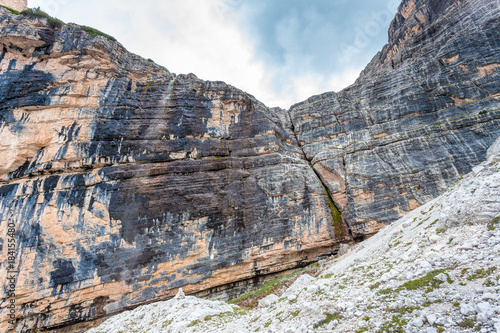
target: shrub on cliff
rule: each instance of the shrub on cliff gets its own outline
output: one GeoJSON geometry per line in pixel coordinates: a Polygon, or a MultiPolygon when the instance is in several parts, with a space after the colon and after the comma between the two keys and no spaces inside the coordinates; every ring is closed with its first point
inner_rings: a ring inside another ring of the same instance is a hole
{"type": "Polygon", "coordinates": [[[102,36],[112,41],[116,41],[117,40],[113,37],[100,31],[100,30],[90,27],[82,25],[80,27],[84,30],[86,31],[93,36],[102,36]]]}
{"type": "Polygon", "coordinates": [[[12,13],[17,15],[21,13],[20,12],[6,6],[2,5],[0,5],[0,7],[4,8],[8,10],[12,13]]]}
{"type": "Polygon", "coordinates": [[[58,19],[51,16],[42,10],[38,7],[39,8],[29,8],[21,12],[20,14],[26,16],[31,17],[46,18],[48,23],[50,27],[57,28],[61,27],[64,23],[64,22],[58,19]]]}

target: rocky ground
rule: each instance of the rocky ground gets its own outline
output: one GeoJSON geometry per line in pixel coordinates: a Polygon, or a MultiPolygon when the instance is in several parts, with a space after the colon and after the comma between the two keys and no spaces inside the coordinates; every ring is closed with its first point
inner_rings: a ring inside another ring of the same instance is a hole
{"type": "Polygon", "coordinates": [[[321,272],[317,278],[304,273],[280,296],[272,294],[261,300],[257,309],[247,311],[234,305],[185,296],[181,292],[172,300],[144,306],[111,318],[88,333],[111,332],[427,332],[500,332],[500,139],[489,151],[488,160],[458,182],[448,192],[409,214],[368,240],[358,244],[341,257],[320,262],[321,272]]]}

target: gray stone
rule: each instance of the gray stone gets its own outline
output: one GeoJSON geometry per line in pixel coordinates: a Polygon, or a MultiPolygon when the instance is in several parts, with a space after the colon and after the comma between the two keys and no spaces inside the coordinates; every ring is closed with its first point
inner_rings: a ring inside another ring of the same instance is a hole
{"type": "Polygon", "coordinates": [[[268,307],[272,305],[273,303],[278,301],[279,299],[279,297],[274,294],[271,294],[266,297],[260,300],[258,304],[259,304],[260,307],[268,307]]]}
{"type": "MultiPolygon", "coordinates": [[[[19,261],[26,264],[16,286],[27,310],[19,314],[18,325],[24,329],[50,330],[109,315],[138,305],[171,298],[180,286],[189,294],[205,295],[215,290],[227,290],[238,283],[276,274],[336,253],[343,243],[364,239],[411,210],[436,197],[487,157],[487,150],[500,135],[499,35],[498,30],[499,6],[488,0],[453,1],[405,0],[390,27],[388,44],[376,55],[353,86],[337,93],[331,92],[310,98],[287,109],[268,108],[250,95],[222,82],[203,81],[194,75],[178,75],[126,51],[119,43],[90,34],[75,24],[59,25],[42,18],[14,15],[0,8],[0,142],[10,143],[0,153],[2,164],[0,175],[0,221],[15,223],[18,234],[19,261]],[[84,300],[81,291],[97,290],[84,300]],[[59,304],[47,310],[46,304],[59,304]]],[[[468,221],[466,213],[448,214],[450,225],[468,221]]],[[[415,273],[422,274],[434,268],[430,263],[415,273]]],[[[454,258],[464,263],[470,260],[466,256],[454,258]]]]}

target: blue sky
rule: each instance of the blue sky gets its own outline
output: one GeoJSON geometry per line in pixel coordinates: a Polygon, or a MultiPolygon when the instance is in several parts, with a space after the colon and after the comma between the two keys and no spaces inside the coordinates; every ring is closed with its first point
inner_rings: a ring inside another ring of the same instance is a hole
{"type": "Polygon", "coordinates": [[[362,70],[387,41],[387,30],[400,2],[396,0],[141,0],[28,0],[28,7],[38,7],[64,21],[91,26],[113,36],[129,50],[146,58],[150,58],[176,74],[194,72],[200,79],[224,81],[248,92],[269,106],[288,107],[313,95],[328,91],[338,91],[353,83],[362,70]]]}

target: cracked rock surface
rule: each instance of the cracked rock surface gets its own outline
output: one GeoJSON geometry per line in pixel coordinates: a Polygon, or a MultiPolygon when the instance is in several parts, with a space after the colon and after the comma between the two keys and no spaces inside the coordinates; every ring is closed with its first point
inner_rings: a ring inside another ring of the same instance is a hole
{"type": "MultiPolygon", "coordinates": [[[[193,74],[179,75],[126,51],[118,42],[91,35],[75,24],[61,25],[41,18],[13,14],[0,7],[0,211],[1,285],[6,285],[8,223],[15,224],[15,252],[17,331],[80,329],[79,325],[148,303],[172,298],[181,286],[188,295],[232,298],[251,284],[333,255],[345,244],[371,236],[386,225],[438,196],[485,159],[487,150],[500,134],[500,6],[497,1],[481,0],[456,1],[404,0],[389,30],[389,42],[365,69],[356,83],[342,91],[315,96],[286,110],[267,107],[250,95],[222,82],[203,81],[193,74]]],[[[6,294],[2,294],[0,309],[0,331],[7,328],[6,294]]],[[[449,212],[446,227],[459,221],[463,213],[449,212]]]]}
{"type": "Polygon", "coordinates": [[[184,300],[175,300],[144,306],[111,318],[88,333],[137,332],[332,332],[500,332],[500,155],[495,154],[467,175],[444,194],[383,229],[375,236],[356,245],[344,255],[321,263],[321,271],[316,278],[306,274],[302,275],[283,293],[278,296],[272,294],[259,302],[259,308],[249,311],[225,303],[202,300],[189,296],[184,300]],[[456,212],[458,218],[449,212],[456,212]]]}

